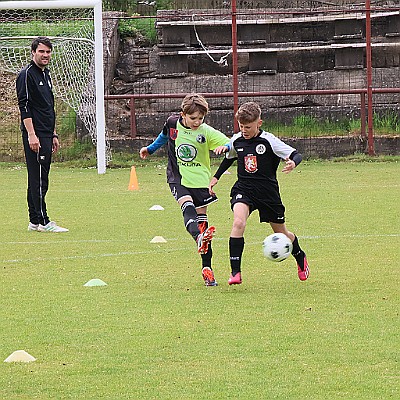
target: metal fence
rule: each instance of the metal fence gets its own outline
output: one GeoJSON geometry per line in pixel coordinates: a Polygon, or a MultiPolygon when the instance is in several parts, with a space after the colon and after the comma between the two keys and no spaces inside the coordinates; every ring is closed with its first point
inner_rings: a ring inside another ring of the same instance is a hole
{"type": "MultiPolygon", "coordinates": [[[[267,120],[275,127],[277,135],[286,135],[289,130],[281,128],[291,124],[298,130],[298,121],[308,121],[310,128],[308,132],[303,129],[296,136],[310,141],[316,135],[314,122],[322,121],[343,127],[332,131],[324,125],[326,136],[354,137],[367,138],[364,150],[371,154],[375,153],[373,129],[373,119],[392,119],[394,130],[399,117],[399,72],[400,36],[399,5],[391,1],[369,2],[341,1],[175,1],[169,10],[158,10],[154,23],[157,31],[157,44],[144,60],[144,53],[134,46],[126,51],[131,55],[131,63],[114,82],[113,90],[106,97],[108,103],[119,102],[120,107],[125,107],[126,115],[121,117],[112,134],[115,139],[131,137],[137,139],[155,136],[167,115],[179,109],[179,101],[187,92],[201,92],[209,98],[213,110],[208,118],[213,125],[229,134],[235,130],[234,112],[241,100],[257,100],[265,111],[267,120]],[[142,57],[132,58],[136,50],[142,57]]],[[[120,65],[128,65],[120,59],[120,65]]]]}
{"type": "MultiPolygon", "coordinates": [[[[134,149],[152,140],[158,133],[169,114],[179,111],[181,99],[188,93],[203,93],[209,100],[211,111],[206,120],[213,126],[229,134],[235,131],[234,111],[242,101],[254,100],[260,103],[266,127],[278,136],[291,138],[307,157],[317,155],[315,140],[322,135],[349,146],[348,151],[395,154],[399,152],[396,129],[400,129],[400,6],[398,1],[239,1],[217,0],[133,1],[104,1],[104,65],[106,88],[106,118],[111,146],[115,149],[134,149]],[[378,134],[385,134],[390,129],[390,143],[383,146],[376,139],[378,134]]],[[[15,133],[8,142],[1,142],[2,160],[21,160],[22,154],[17,111],[12,77],[8,75],[3,80],[3,120],[14,124],[15,133]]],[[[63,119],[66,114],[60,108],[63,119]]]]}

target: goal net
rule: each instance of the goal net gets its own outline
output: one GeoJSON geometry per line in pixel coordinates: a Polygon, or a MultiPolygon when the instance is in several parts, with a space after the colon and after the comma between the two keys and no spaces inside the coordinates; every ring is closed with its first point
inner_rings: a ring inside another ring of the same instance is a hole
{"type": "Polygon", "coordinates": [[[33,39],[39,36],[46,36],[51,39],[53,46],[52,60],[49,66],[54,86],[54,94],[74,110],[97,149],[97,160],[99,173],[104,173],[107,163],[111,157],[110,147],[106,135],[104,112],[104,88],[102,50],[101,1],[86,0],[48,0],[46,1],[10,1],[0,2],[0,70],[17,74],[31,59],[31,53],[30,46],[33,39]]]}

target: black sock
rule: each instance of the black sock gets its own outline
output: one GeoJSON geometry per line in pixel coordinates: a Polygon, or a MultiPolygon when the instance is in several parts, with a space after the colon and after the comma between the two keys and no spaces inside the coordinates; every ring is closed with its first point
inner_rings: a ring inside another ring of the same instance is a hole
{"type": "MultiPolygon", "coordinates": [[[[212,271],[212,249],[211,242],[209,242],[208,252],[205,254],[201,254],[202,262],[202,268],[209,267],[212,271]]],[[[207,214],[197,214],[197,221],[199,230],[202,234],[208,227],[208,218],[207,214]]]]}
{"type": "Polygon", "coordinates": [[[193,237],[195,241],[200,233],[197,221],[197,213],[194,204],[190,201],[186,201],[186,202],[182,204],[181,208],[183,215],[185,227],[186,229],[192,237],[193,237]]]}
{"type": "Polygon", "coordinates": [[[305,254],[303,250],[301,249],[299,245],[297,236],[295,236],[295,238],[292,244],[293,244],[292,254],[296,260],[302,271],[303,269],[304,271],[304,258],[305,254]]]}
{"type": "Polygon", "coordinates": [[[201,254],[202,262],[202,268],[207,267],[209,267],[212,271],[212,266],[211,268],[212,262],[212,249],[211,242],[209,243],[208,252],[205,254],[201,254]]]}
{"type": "Polygon", "coordinates": [[[230,237],[229,242],[230,263],[231,267],[232,275],[234,276],[239,272],[241,272],[241,261],[242,255],[244,248],[244,239],[243,237],[239,238],[236,238],[230,237]]]}

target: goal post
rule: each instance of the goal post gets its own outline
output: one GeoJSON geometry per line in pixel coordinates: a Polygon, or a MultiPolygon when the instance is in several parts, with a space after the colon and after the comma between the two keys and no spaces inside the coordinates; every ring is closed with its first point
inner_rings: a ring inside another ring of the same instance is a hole
{"type": "Polygon", "coordinates": [[[53,41],[54,51],[50,67],[55,86],[55,95],[60,98],[74,110],[83,123],[96,147],[98,174],[104,174],[110,155],[110,150],[106,138],[106,132],[104,98],[103,45],[102,14],[102,0],[55,0],[33,1],[24,0],[20,1],[0,1],[0,68],[9,72],[18,73],[24,65],[31,61],[30,43],[36,36],[47,36],[53,41]],[[71,24],[72,20],[76,21],[75,25],[71,24]]]}

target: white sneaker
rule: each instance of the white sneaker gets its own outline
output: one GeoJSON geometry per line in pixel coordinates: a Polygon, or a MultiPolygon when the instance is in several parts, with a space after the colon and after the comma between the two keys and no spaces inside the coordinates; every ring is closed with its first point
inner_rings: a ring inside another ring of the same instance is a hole
{"type": "Polygon", "coordinates": [[[39,224],[38,228],[37,230],[41,232],[56,232],[54,233],[68,232],[69,230],[65,228],[58,226],[54,221],[50,221],[48,224],[44,225],[39,224]]]}
{"type": "Polygon", "coordinates": [[[28,226],[28,231],[38,231],[39,225],[40,224],[34,224],[30,222],[28,226]]]}

